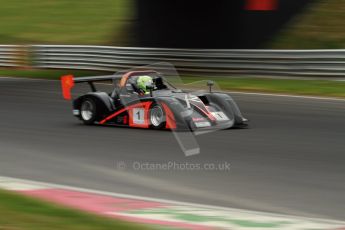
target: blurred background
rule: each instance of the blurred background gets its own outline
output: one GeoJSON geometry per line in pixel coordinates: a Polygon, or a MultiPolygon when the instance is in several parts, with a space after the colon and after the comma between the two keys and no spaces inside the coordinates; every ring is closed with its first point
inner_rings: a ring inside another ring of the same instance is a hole
{"type": "MultiPolygon", "coordinates": [[[[0,0],[0,135],[0,189],[2,176],[7,176],[126,194],[243,209],[301,216],[344,220],[345,188],[344,180],[345,80],[345,0],[172,0],[0,0]],[[202,153],[194,158],[186,158],[179,148],[178,143],[170,132],[154,132],[149,130],[109,129],[83,126],[72,117],[70,104],[62,99],[60,82],[45,79],[58,79],[67,73],[77,77],[106,75],[122,70],[150,65],[159,62],[170,63],[177,69],[184,84],[204,83],[198,89],[207,89],[204,80],[214,80],[222,91],[230,93],[250,122],[250,129],[232,130],[197,136],[202,153]],[[115,161],[131,162],[135,160],[163,163],[168,159],[175,162],[208,163],[231,162],[231,172],[142,171],[114,169],[115,161]]],[[[42,227],[43,215],[47,215],[46,223],[59,216],[47,205],[21,199],[0,191],[0,229],[65,229],[72,220],[56,218],[53,225],[57,228],[42,227]],[[27,214],[31,221],[40,227],[20,228],[16,226],[28,222],[27,214]]],[[[274,226],[278,229],[290,229],[285,220],[262,225],[260,217],[253,215],[250,221],[237,219],[231,214],[230,221],[246,227],[274,226]]],[[[102,218],[90,226],[90,216],[75,219],[77,229],[125,229],[108,225],[102,218]]],[[[191,212],[177,217],[199,224],[201,220],[193,208],[191,212]]],[[[74,213],[66,215],[64,210],[56,210],[62,217],[81,217],[74,213]]],[[[297,221],[310,229],[345,229],[343,228],[314,228],[297,221]]]]}
{"type": "Polygon", "coordinates": [[[343,48],[345,43],[343,25],[345,20],[343,11],[345,7],[345,0],[237,0],[233,1],[223,0],[214,1],[180,0],[170,1],[148,0],[105,0],[93,1],[89,0],[81,1],[57,0],[33,0],[25,1],[17,0],[9,1],[1,0],[0,44],[77,44],[100,45],[156,47],[187,48],[262,48],[297,49],[343,48]]]}

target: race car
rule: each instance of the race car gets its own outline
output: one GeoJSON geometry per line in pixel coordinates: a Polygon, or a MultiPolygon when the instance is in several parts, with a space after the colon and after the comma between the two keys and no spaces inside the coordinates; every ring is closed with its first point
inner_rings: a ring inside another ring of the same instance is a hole
{"type": "Polygon", "coordinates": [[[191,130],[216,129],[227,129],[233,127],[239,127],[246,126],[247,119],[244,118],[235,102],[228,94],[222,93],[212,92],[213,81],[208,81],[207,84],[209,91],[198,92],[184,91],[176,88],[159,72],[152,70],[137,70],[114,75],[87,77],[75,77],[72,75],[61,76],[61,80],[63,96],[66,100],[72,100],[72,95],[71,91],[76,83],[88,83],[92,91],[73,99],[73,114],[87,125],[95,124],[120,126],[137,128],[154,129],[191,130]],[[103,92],[96,89],[97,83],[111,81],[112,88],[112,92],[103,92]],[[148,84],[144,85],[144,91],[140,79],[149,79],[148,84]]]}

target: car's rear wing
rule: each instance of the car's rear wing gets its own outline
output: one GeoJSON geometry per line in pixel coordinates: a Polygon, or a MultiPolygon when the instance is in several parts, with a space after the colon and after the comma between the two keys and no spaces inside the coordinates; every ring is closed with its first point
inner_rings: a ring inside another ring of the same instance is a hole
{"type": "Polygon", "coordinates": [[[90,85],[91,89],[93,92],[97,90],[96,89],[93,83],[96,82],[106,81],[113,80],[115,77],[115,75],[94,76],[86,77],[75,77],[72,75],[66,75],[61,77],[61,81],[62,91],[64,99],[69,100],[71,100],[72,96],[71,95],[71,89],[74,87],[75,83],[87,83],[90,85]]]}
{"type": "Polygon", "coordinates": [[[132,71],[124,73],[122,76],[118,74],[116,75],[93,76],[87,77],[75,77],[72,75],[66,75],[61,77],[61,82],[63,95],[64,99],[69,100],[71,100],[72,96],[71,95],[71,90],[74,86],[75,83],[88,83],[90,86],[93,92],[97,91],[93,83],[96,82],[106,81],[113,80],[119,77],[121,78],[120,86],[124,86],[128,78],[134,75],[145,74],[159,74],[158,72],[151,70],[135,70],[137,71],[132,71]]]}

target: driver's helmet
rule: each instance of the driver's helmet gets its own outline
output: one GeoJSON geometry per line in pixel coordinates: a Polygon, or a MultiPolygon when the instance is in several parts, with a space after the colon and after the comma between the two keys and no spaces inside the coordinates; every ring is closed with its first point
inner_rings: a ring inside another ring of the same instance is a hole
{"type": "Polygon", "coordinates": [[[144,92],[144,94],[146,94],[150,93],[148,89],[147,91],[147,86],[149,86],[153,84],[153,80],[152,77],[148,76],[139,76],[137,79],[137,84],[138,88],[144,92]]]}

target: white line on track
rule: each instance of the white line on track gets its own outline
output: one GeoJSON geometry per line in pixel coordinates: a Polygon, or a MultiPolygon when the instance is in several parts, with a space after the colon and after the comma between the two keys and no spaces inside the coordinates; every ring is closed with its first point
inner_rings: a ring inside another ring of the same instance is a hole
{"type": "MultiPolygon", "coordinates": [[[[272,97],[284,97],[289,98],[306,99],[315,100],[334,101],[338,101],[345,102],[345,99],[341,98],[326,97],[316,96],[310,96],[294,95],[284,94],[264,93],[251,92],[231,91],[224,91],[225,93],[241,95],[263,96],[272,97]]],[[[36,81],[58,81],[60,80],[48,79],[43,79],[29,78],[9,77],[0,77],[0,81],[2,79],[9,79],[22,80],[26,80],[31,81],[29,80],[36,81]]],[[[105,84],[103,83],[98,83],[101,84],[105,84]]]]}
{"type": "Polygon", "coordinates": [[[0,80],[11,80],[26,81],[51,81],[50,79],[46,79],[30,78],[14,77],[0,76],[0,80]]]}
{"type": "Polygon", "coordinates": [[[341,98],[324,97],[312,96],[293,95],[283,94],[262,93],[245,92],[233,91],[228,91],[226,92],[231,94],[246,95],[261,96],[278,97],[296,98],[303,99],[320,100],[337,101],[345,101],[345,99],[341,98]]]}

